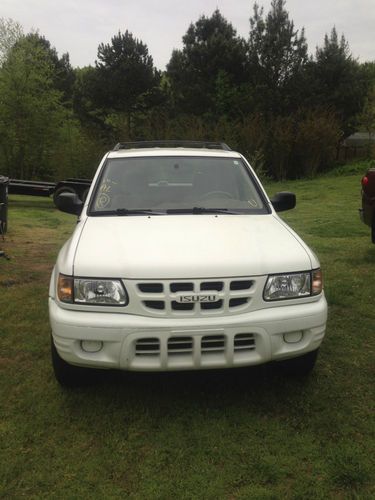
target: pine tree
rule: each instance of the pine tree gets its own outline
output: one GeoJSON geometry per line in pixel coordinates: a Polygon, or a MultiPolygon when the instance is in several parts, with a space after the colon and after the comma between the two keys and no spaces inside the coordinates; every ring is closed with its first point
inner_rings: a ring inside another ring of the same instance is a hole
{"type": "Polygon", "coordinates": [[[230,23],[221,15],[220,11],[216,10],[211,17],[202,16],[195,24],[191,24],[183,38],[183,50],[173,50],[171,59],[167,67],[167,74],[171,84],[171,89],[177,110],[198,115],[209,113],[216,115],[216,106],[218,97],[217,92],[221,92],[219,99],[223,99],[222,84],[229,85],[234,89],[247,80],[247,49],[245,41],[236,35],[236,31],[230,23]]]}
{"type": "Polygon", "coordinates": [[[285,0],[272,0],[271,8],[268,14],[264,17],[264,10],[255,3],[254,8],[254,13],[250,20],[249,54],[251,71],[251,80],[259,109],[268,115],[272,115],[291,111],[300,104],[299,92],[298,87],[308,58],[307,53],[307,45],[303,28],[300,33],[295,29],[293,21],[289,20],[289,15],[285,8],[285,0]]]}

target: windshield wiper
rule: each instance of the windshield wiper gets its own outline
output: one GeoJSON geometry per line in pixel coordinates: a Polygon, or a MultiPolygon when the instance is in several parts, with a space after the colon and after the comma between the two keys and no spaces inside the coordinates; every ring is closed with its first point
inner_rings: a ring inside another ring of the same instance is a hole
{"type": "Polygon", "coordinates": [[[165,212],[155,210],[151,209],[135,209],[119,208],[114,211],[116,215],[122,216],[133,215],[165,215],[165,212]]]}
{"type": "Polygon", "coordinates": [[[191,208],[185,208],[167,209],[167,214],[222,214],[236,214],[240,213],[239,211],[227,209],[228,208],[212,208],[198,207],[195,207],[191,208]]]}

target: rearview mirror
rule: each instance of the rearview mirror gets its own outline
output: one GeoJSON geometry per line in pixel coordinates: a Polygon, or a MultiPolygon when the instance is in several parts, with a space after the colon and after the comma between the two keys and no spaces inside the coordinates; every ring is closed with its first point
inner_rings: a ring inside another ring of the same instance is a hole
{"type": "Polygon", "coordinates": [[[64,192],[66,193],[62,193],[55,197],[54,201],[57,208],[63,212],[71,214],[80,215],[83,207],[83,202],[79,198],[77,194],[69,192],[64,192]]]}
{"type": "Polygon", "coordinates": [[[287,211],[285,210],[293,209],[296,205],[296,197],[294,193],[288,192],[280,192],[275,194],[273,198],[272,197],[271,202],[276,212],[287,211]]]}

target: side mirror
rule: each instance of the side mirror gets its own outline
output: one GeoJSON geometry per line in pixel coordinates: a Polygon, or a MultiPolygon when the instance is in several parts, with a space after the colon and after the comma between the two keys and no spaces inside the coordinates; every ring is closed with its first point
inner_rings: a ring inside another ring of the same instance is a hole
{"type": "Polygon", "coordinates": [[[80,215],[83,207],[83,202],[79,198],[77,194],[69,192],[64,192],[66,193],[62,193],[55,197],[54,201],[57,208],[63,212],[71,214],[80,215]]]}
{"type": "Polygon", "coordinates": [[[296,205],[296,197],[294,193],[288,192],[280,192],[275,194],[275,195],[271,200],[271,202],[276,212],[287,211],[285,210],[293,209],[296,205]]]}

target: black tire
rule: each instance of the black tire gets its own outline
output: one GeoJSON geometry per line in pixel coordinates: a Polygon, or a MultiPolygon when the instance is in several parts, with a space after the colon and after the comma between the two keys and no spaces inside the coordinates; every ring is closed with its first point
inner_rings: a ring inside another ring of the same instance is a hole
{"type": "Polygon", "coordinates": [[[88,368],[88,369],[71,365],[64,360],[60,357],[54,344],[53,339],[51,335],[51,352],[52,364],[55,376],[56,379],[61,386],[66,387],[78,387],[83,385],[87,385],[94,380],[92,376],[95,370],[88,368]]]}
{"type": "Polygon", "coordinates": [[[374,243],[375,245],[375,216],[372,220],[371,229],[371,239],[372,243],[374,243]]]}
{"type": "Polygon", "coordinates": [[[282,361],[277,363],[283,372],[289,375],[300,376],[307,376],[313,369],[315,365],[318,355],[319,348],[315,350],[308,353],[298,357],[282,361]]]}

